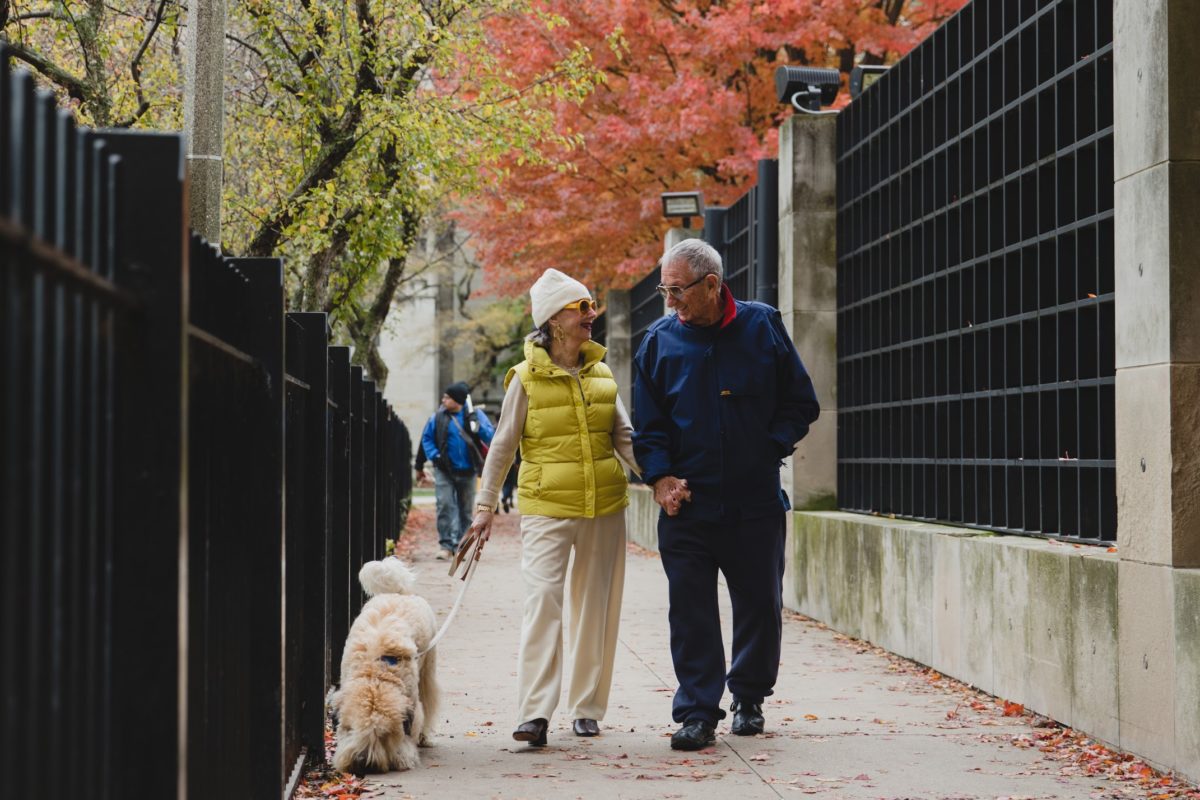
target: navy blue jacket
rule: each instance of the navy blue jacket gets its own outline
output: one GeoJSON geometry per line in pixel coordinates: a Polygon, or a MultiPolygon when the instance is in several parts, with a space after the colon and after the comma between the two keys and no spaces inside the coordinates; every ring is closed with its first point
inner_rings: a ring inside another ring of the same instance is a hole
{"type": "Polygon", "coordinates": [[[780,486],[781,459],[789,455],[819,415],[819,406],[811,381],[776,309],[763,303],[735,301],[736,315],[726,324],[700,327],[680,322],[674,314],[657,321],[647,332],[634,358],[634,450],[647,484],[667,474],[687,480],[693,500],[682,505],[680,517],[703,519],[749,518],[789,508],[780,486]]]}

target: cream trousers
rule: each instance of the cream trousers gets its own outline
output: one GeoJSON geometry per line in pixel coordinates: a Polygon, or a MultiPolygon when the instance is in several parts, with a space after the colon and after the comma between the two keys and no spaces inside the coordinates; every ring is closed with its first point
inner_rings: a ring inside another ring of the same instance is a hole
{"type": "Polygon", "coordinates": [[[532,515],[522,516],[522,576],[526,589],[518,669],[519,699],[518,723],[540,718],[551,719],[560,699],[563,665],[563,612],[564,590],[572,548],[575,556],[571,569],[567,627],[567,641],[571,663],[567,700],[571,718],[603,719],[607,708],[617,642],[624,578],[626,544],[624,511],[593,519],[563,519],[532,515]]]}

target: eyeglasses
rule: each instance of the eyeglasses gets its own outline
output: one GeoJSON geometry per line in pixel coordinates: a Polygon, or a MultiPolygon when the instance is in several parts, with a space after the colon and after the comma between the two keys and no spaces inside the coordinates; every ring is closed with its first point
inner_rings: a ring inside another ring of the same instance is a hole
{"type": "Polygon", "coordinates": [[[593,300],[589,298],[585,298],[567,304],[562,307],[565,309],[577,310],[582,314],[586,314],[592,311],[599,311],[597,303],[593,300]]]}
{"type": "Polygon", "coordinates": [[[687,285],[682,287],[676,286],[668,286],[660,284],[656,286],[656,290],[660,296],[665,299],[669,296],[678,301],[682,298],[684,292],[701,282],[711,273],[707,273],[687,285]]]}

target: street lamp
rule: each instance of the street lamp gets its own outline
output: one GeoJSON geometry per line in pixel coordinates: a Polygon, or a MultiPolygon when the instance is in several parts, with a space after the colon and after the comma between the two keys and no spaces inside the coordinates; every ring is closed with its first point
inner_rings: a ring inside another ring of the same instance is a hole
{"type": "Polygon", "coordinates": [[[663,210],[663,216],[667,218],[682,218],[682,228],[691,228],[691,217],[702,215],[704,210],[702,195],[698,190],[691,192],[669,192],[661,194],[661,198],[663,210]]]}
{"type": "Polygon", "coordinates": [[[813,114],[821,113],[821,106],[830,104],[835,101],[841,85],[841,76],[839,71],[834,69],[807,67],[781,66],[776,70],[775,79],[778,100],[782,103],[790,102],[797,111],[813,114]]]}

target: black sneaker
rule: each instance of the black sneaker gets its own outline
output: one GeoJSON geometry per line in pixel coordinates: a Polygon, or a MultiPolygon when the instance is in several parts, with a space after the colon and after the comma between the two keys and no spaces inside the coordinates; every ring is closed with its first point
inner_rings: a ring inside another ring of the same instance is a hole
{"type": "Polygon", "coordinates": [[[730,708],[733,715],[731,731],[734,735],[747,736],[763,733],[765,723],[760,703],[751,703],[735,698],[730,708]]]}
{"type": "Polygon", "coordinates": [[[715,725],[705,720],[696,719],[685,722],[671,737],[671,748],[675,750],[696,751],[715,744],[715,725]]]}

